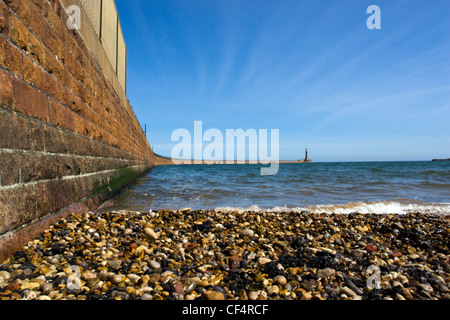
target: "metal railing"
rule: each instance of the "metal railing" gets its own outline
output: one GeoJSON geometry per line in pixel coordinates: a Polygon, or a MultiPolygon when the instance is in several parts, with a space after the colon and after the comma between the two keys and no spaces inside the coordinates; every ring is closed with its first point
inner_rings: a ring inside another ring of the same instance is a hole
{"type": "Polygon", "coordinates": [[[126,93],[126,76],[127,50],[123,35],[118,13],[114,0],[81,0],[81,3],[93,27],[95,32],[100,40],[115,72],[118,78],[119,83],[126,93]]]}

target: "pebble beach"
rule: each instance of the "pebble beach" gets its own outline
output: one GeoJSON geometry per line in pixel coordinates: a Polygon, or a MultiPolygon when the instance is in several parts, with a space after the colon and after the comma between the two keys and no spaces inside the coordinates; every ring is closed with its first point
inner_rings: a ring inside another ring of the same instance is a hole
{"type": "Polygon", "coordinates": [[[257,212],[235,211],[227,212],[183,209],[152,212],[110,212],[72,215],[58,222],[0,264],[0,300],[281,300],[450,300],[450,259],[449,246],[450,216],[429,214],[318,214],[307,212],[257,212]]]}

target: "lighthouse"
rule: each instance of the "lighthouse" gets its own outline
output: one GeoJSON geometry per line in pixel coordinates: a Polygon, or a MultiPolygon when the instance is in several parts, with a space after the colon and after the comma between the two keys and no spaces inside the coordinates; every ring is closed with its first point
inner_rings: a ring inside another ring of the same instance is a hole
{"type": "Polygon", "coordinates": [[[305,156],[304,162],[311,162],[310,158],[309,160],[309,155],[308,150],[306,147],[305,156]]]}

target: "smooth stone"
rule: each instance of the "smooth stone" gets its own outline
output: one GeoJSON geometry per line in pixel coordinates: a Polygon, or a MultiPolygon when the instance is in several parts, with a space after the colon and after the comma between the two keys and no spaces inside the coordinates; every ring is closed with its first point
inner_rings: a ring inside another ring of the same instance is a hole
{"type": "Polygon", "coordinates": [[[31,282],[37,283],[41,286],[45,281],[45,279],[39,278],[34,278],[29,281],[31,282]]]}
{"type": "Polygon", "coordinates": [[[434,291],[433,287],[431,285],[422,283],[417,285],[418,288],[429,293],[433,293],[434,291]]]}
{"type": "Polygon", "coordinates": [[[157,269],[161,268],[161,264],[156,261],[152,260],[150,262],[150,267],[153,269],[157,269]]]}
{"type": "Polygon", "coordinates": [[[339,290],[339,294],[346,294],[344,295],[352,297],[356,296],[356,293],[354,291],[347,287],[343,287],[339,290]]]}
{"type": "Polygon", "coordinates": [[[209,285],[209,282],[205,280],[202,280],[198,282],[197,285],[199,287],[205,287],[209,285]]]}
{"type": "Polygon", "coordinates": [[[142,277],[135,274],[128,274],[127,277],[132,283],[137,284],[141,278],[142,277]]]}
{"type": "Polygon", "coordinates": [[[3,278],[5,280],[9,280],[11,278],[11,274],[9,272],[5,271],[0,271],[0,278],[3,278]]]}
{"type": "Polygon", "coordinates": [[[378,248],[375,244],[369,244],[365,246],[365,250],[369,253],[375,252],[379,249],[378,248]]]}
{"type": "Polygon", "coordinates": [[[67,276],[62,276],[62,275],[60,276],[55,280],[54,285],[57,286],[61,284],[67,284],[68,278],[67,276]]]}
{"type": "Polygon", "coordinates": [[[44,294],[47,295],[52,291],[53,287],[54,286],[50,283],[46,282],[41,285],[41,289],[44,294]]]}
{"type": "Polygon", "coordinates": [[[231,256],[229,260],[229,265],[232,267],[238,267],[236,268],[240,267],[242,260],[243,259],[237,256],[231,256]]]}
{"type": "Polygon", "coordinates": [[[20,276],[24,273],[24,270],[20,269],[18,269],[13,271],[12,271],[10,275],[11,278],[14,278],[20,276]]]}
{"type": "Polygon", "coordinates": [[[258,299],[259,295],[259,293],[255,291],[251,291],[248,295],[248,298],[253,301],[258,299]]]}
{"type": "Polygon", "coordinates": [[[410,289],[408,288],[402,288],[401,291],[401,293],[406,299],[411,300],[415,300],[414,296],[412,294],[410,289]]]}
{"type": "Polygon", "coordinates": [[[24,290],[24,289],[35,290],[39,289],[42,286],[39,283],[35,282],[29,282],[27,283],[22,283],[21,285],[21,289],[24,290]]]}
{"type": "Polygon", "coordinates": [[[363,257],[366,253],[366,251],[360,249],[356,249],[351,252],[351,256],[354,258],[359,258],[363,257]]]}
{"type": "Polygon", "coordinates": [[[215,291],[213,291],[207,290],[203,292],[201,298],[204,300],[211,300],[216,301],[221,300],[225,300],[225,295],[224,297],[223,293],[215,291]]]}
{"type": "Polygon", "coordinates": [[[280,276],[276,276],[274,279],[277,284],[281,286],[285,286],[287,282],[287,280],[284,276],[278,275],[280,276]]]}
{"type": "Polygon", "coordinates": [[[302,292],[302,295],[301,300],[311,300],[312,298],[313,297],[311,292],[302,292]]]}
{"type": "Polygon", "coordinates": [[[181,295],[184,296],[185,292],[183,285],[180,281],[178,281],[174,284],[173,289],[173,291],[176,293],[181,295]]]}
{"type": "Polygon", "coordinates": [[[244,229],[240,234],[241,238],[242,237],[246,236],[251,238],[252,237],[254,236],[254,231],[248,228],[246,229],[244,229]]]}
{"type": "Polygon", "coordinates": [[[268,295],[270,296],[274,294],[279,294],[280,290],[281,289],[277,286],[275,285],[271,285],[273,286],[270,286],[267,290],[268,295]]]}
{"type": "Polygon", "coordinates": [[[395,296],[395,300],[405,300],[407,299],[400,294],[398,292],[395,296]]]}
{"type": "Polygon", "coordinates": [[[111,282],[115,284],[119,284],[121,281],[122,283],[123,277],[122,275],[118,275],[114,274],[110,279],[111,282]]]}
{"type": "Polygon", "coordinates": [[[333,275],[335,275],[335,270],[330,268],[326,268],[318,271],[317,274],[316,274],[318,278],[327,279],[328,279],[333,275]]]}
{"type": "Polygon", "coordinates": [[[107,262],[109,267],[115,270],[119,269],[122,263],[120,260],[112,260],[107,262]]]}
{"type": "Polygon", "coordinates": [[[153,300],[153,296],[151,294],[145,293],[140,297],[140,300],[153,300]]]}
{"type": "Polygon", "coordinates": [[[196,284],[194,283],[186,283],[185,287],[184,288],[186,293],[190,294],[191,293],[196,289],[196,284]]]}
{"type": "Polygon", "coordinates": [[[82,280],[83,280],[87,282],[89,281],[97,278],[96,274],[90,271],[87,271],[83,272],[81,276],[82,280]]]}
{"type": "Polygon", "coordinates": [[[159,237],[157,233],[156,232],[155,233],[153,229],[149,228],[146,228],[142,231],[144,231],[145,236],[151,240],[157,240],[159,237]]]}
{"type": "Polygon", "coordinates": [[[30,290],[31,291],[26,291],[23,295],[24,298],[29,300],[33,300],[36,299],[37,296],[35,292],[30,290]]]}
{"type": "Polygon", "coordinates": [[[258,263],[261,265],[264,265],[272,261],[271,259],[262,257],[258,259],[258,263]]]}

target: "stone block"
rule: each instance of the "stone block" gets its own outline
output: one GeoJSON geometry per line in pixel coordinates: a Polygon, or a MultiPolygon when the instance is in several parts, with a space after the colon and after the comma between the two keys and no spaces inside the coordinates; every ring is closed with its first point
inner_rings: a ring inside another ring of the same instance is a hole
{"type": "Polygon", "coordinates": [[[2,108],[10,110],[12,109],[13,99],[13,89],[12,84],[11,77],[8,72],[4,71],[5,70],[0,69],[0,108],[2,108]]]}
{"type": "Polygon", "coordinates": [[[54,99],[49,99],[50,116],[52,124],[71,131],[74,131],[75,127],[74,118],[74,112],[63,105],[53,100],[54,99]]]}
{"type": "Polygon", "coordinates": [[[9,70],[9,71],[22,77],[22,52],[19,50],[8,41],[2,37],[0,37],[0,65],[9,70]]]}
{"type": "Polygon", "coordinates": [[[20,178],[19,165],[19,157],[17,152],[0,152],[0,164],[1,162],[0,171],[0,186],[6,186],[15,184],[19,183],[20,178]]]}
{"type": "Polygon", "coordinates": [[[8,231],[16,228],[35,219],[36,215],[36,202],[35,185],[18,185],[17,187],[0,190],[0,235],[8,231]]]}
{"type": "Polygon", "coordinates": [[[0,33],[4,35],[4,36],[8,38],[9,36],[9,25],[10,13],[8,9],[5,4],[2,3],[4,2],[0,2],[0,33]]]}
{"type": "Polygon", "coordinates": [[[21,183],[27,183],[31,181],[35,181],[53,179],[57,178],[58,173],[57,170],[57,157],[48,155],[31,153],[26,152],[20,154],[21,183]]]}
{"type": "Polygon", "coordinates": [[[30,0],[20,0],[20,6],[19,11],[16,13],[23,23],[29,27],[36,34],[40,37],[40,33],[43,23],[43,19],[38,7],[30,0]]]}
{"type": "Polygon", "coordinates": [[[73,203],[70,184],[69,180],[53,180],[46,183],[48,204],[48,212],[55,212],[59,210],[68,206],[73,203]]]}
{"type": "Polygon", "coordinates": [[[47,99],[45,95],[21,80],[14,78],[13,80],[14,102],[14,110],[23,114],[40,120],[45,122],[49,122],[49,115],[47,99]]]}
{"type": "Polygon", "coordinates": [[[15,149],[30,150],[32,147],[29,129],[28,128],[28,121],[25,119],[19,116],[9,112],[0,110],[0,148],[11,149],[15,149]]]}

